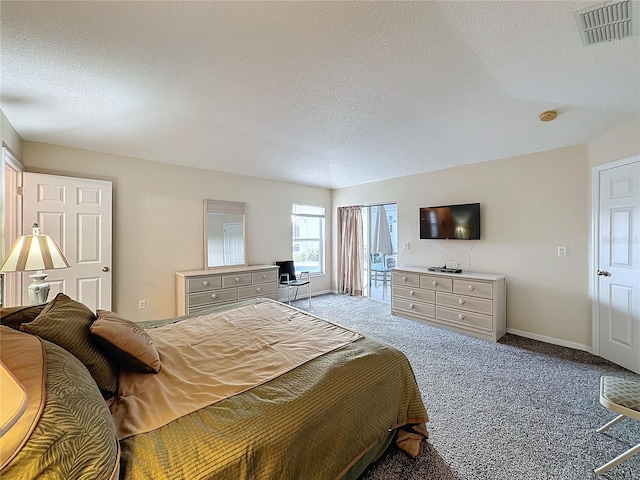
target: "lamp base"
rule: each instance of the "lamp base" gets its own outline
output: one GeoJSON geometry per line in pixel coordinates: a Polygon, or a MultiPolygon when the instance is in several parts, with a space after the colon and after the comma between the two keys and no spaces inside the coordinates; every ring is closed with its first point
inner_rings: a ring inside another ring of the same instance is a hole
{"type": "Polygon", "coordinates": [[[31,301],[33,305],[39,304],[46,303],[47,299],[50,289],[50,284],[44,281],[48,274],[41,271],[37,271],[37,272],[29,276],[29,277],[33,279],[32,283],[28,287],[28,294],[31,301]]]}

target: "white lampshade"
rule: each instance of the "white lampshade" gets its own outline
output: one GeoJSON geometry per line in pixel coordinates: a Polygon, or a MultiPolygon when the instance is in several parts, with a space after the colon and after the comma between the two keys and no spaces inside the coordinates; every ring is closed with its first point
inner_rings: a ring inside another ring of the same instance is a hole
{"type": "Polygon", "coordinates": [[[16,240],[3,264],[0,268],[0,272],[12,272],[37,271],[29,277],[34,279],[28,288],[29,297],[34,305],[46,302],[50,288],[50,284],[44,281],[47,275],[43,270],[71,267],[62,252],[52,237],[40,234],[40,228],[36,222],[32,227],[32,235],[23,235],[16,240]]]}
{"type": "Polygon", "coordinates": [[[25,389],[7,368],[0,360],[0,436],[2,436],[10,430],[27,408],[27,397],[25,389]]]}
{"type": "Polygon", "coordinates": [[[40,228],[34,227],[38,232],[31,235],[25,235],[21,236],[16,240],[3,264],[0,268],[0,272],[33,271],[66,268],[70,266],[60,249],[51,236],[38,234],[40,228]]]}

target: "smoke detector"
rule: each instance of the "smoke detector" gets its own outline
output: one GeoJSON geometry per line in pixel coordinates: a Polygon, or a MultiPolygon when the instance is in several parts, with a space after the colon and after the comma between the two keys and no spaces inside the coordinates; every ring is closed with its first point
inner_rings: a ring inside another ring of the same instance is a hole
{"type": "Polygon", "coordinates": [[[575,12],[575,16],[579,33],[583,46],[587,46],[617,39],[622,39],[629,36],[640,34],[640,1],[623,0],[623,1],[611,2],[597,5],[575,12]]]}
{"type": "Polygon", "coordinates": [[[540,117],[540,121],[545,122],[549,122],[555,120],[558,114],[559,113],[555,110],[549,110],[540,114],[539,119],[540,117]]]}

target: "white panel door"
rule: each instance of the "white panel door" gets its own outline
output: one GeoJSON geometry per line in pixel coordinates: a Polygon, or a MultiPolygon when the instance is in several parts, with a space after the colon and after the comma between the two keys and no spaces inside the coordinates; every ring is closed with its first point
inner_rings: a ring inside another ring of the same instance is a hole
{"type": "Polygon", "coordinates": [[[240,265],[244,264],[244,227],[242,223],[225,223],[223,226],[223,247],[224,265],[240,265]]]}
{"type": "MultiPolygon", "coordinates": [[[[66,269],[49,270],[47,280],[51,284],[50,299],[60,292],[86,305],[92,310],[100,309],[111,310],[112,258],[112,182],[32,173],[24,173],[24,232],[30,233],[31,226],[35,221],[40,225],[42,233],[51,235],[60,246],[71,267],[66,269]]],[[[31,280],[25,274],[25,287],[31,280]]]]}
{"type": "Polygon", "coordinates": [[[598,293],[597,300],[597,324],[599,352],[600,356],[640,374],[640,161],[599,171],[599,184],[598,263],[596,272],[598,293]]]}

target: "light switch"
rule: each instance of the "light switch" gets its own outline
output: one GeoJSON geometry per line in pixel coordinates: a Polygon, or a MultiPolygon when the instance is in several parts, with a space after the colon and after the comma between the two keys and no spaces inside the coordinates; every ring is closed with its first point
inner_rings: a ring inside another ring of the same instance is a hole
{"type": "Polygon", "coordinates": [[[567,256],[567,247],[565,246],[558,246],[557,250],[557,254],[560,258],[561,257],[567,256]]]}

